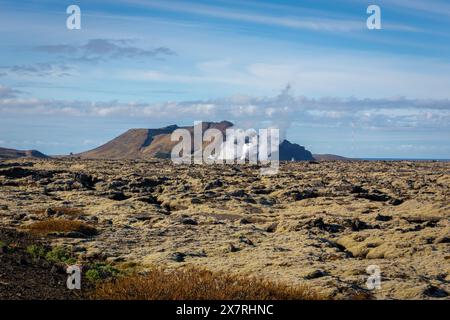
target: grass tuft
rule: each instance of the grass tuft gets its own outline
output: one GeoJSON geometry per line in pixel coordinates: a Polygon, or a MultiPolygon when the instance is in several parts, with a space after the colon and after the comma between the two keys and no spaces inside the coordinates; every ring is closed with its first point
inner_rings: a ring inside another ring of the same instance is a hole
{"type": "Polygon", "coordinates": [[[93,236],[98,233],[96,228],[85,223],[80,221],[76,221],[63,219],[49,219],[47,220],[39,221],[32,224],[26,227],[29,232],[35,235],[47,235],[51,233],[58,232],[77,232],[82,234],[86,236],[93,236]]]}

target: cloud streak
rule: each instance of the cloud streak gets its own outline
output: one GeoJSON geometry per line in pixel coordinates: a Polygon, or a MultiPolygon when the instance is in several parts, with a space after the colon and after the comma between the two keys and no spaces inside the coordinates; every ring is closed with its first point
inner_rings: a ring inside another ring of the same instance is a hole
{"type": "Polygon", "coordinates": [[[0,86],[0,101],[4,99],[7,99],[16,98],[18,94],[22,93],[21,91],[17,90],[1,85],[0,86]]]}
{"type": "Polygon", "coordinates": [[[32,64],[27,64],[7,66],[0,67],[0,69],[5,71],[4,76],[12,74],[22,76],[35,76],[40,77],[55,76],[59,77],[70,76],[71,67],[65,64],[43,63],[36,63],[32,64]]]}
{"type": "MultiPolygon", "coordinates": [[[[180,12],[214,18],[264,25],[300,30],[304,30],[324,32],[349,32],[366,30],[365,19],[335,18],[327,18],[316,16],[303,16],[299,19],[294,17],[288,12],[283,15],[277,14],[278,15],[261,14],[239,10],[235,10],[224,7],[205,5],[175,1],[155,1],[127,0],[127,4],[134,4],[142,7],[151,8],[175,12],[180,12]]],[[[392,24],[388,27],[393,30],[408,32],[417,32],[421,30],[405,25],[392,24]]]]}
{"type": "Polygon", "coordinates": [[[36,46],[34,50],[51,54],[56,54],[69,59],[84,62],[96,62],[114,59],[152,58],[161,58],[168,56],[175,55],[176,53],[170,49],[165,47],[159,47],[152,49],[143,49],[129,44],[133,41],[132,40],[92,39],[85,44],[76,46],[74,45],[61,44],[36,46]]]}

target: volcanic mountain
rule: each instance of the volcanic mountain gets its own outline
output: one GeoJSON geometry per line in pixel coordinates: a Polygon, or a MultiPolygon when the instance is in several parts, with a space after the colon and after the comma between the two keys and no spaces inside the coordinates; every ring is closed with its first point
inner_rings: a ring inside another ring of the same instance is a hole
{"type": "MultiPolygon", "coordinates": [[[[171,152],[173,148],[179,141],[171,141],[171,133],[180,128],[187,129],[193,138],[194,127],[178,127],[176,124],[159,129],[130,129],[121,135],[101,146],[92,150],[75,155],[87,159],[137,159],[160,158],[170,158],[171,152]]],[[[298,161],[314,159],[311,153],[304,148],[296,144],[292,144],[285,139],[280,145],[280,160],[293,160],[298,161]]],[[[202,131],[213,128],[221,131],[225,137],[225,130],[233,126],[232,122],[226,121],[220,122],[203,122],[202,131]]]]}
{"type": "Polygon", "coordinates": [[[26,158],[48,158],[48,156],[36,150],[19,150],[4,148],[0,148],[0,159],[5,159],[26,158]]]}

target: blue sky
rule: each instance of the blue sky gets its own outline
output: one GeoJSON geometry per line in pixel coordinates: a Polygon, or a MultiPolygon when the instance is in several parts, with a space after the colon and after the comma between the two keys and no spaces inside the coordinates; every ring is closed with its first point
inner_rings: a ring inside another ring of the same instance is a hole
{"type": "Polygon", "coordinates": [[[288,139],[303,145],[314,153],[332,153],[355,157],[450,158],[450,3],[436,0],[343,1],[239,1],[235,0],[183,1],[153,0],[71,1],[0,1],[0,146],[22,149],[37,149],[50,155],[82,151],[98,146],[130,128],[139,127],[150,128],[172,124],[189,125],[195,120],[230,120],[242,126],[260,127],[277,124],[285,133],[288,139]],[[66,7],[75,3],[81,7],[81,30],[66,30],[66,7]],[[369,4],[379,5],[382,13],[382,30],[366,29],[367,9],[369,4]]]}

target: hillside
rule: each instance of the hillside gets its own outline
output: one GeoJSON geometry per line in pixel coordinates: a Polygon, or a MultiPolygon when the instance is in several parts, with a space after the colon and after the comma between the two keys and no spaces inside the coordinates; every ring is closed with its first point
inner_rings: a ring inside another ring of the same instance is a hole
{"type": "Polygon", "coordinates": [[[36,150],[20,150],[5,148],[0,148],[0,159],[5,159],[26,158],[48,158],[48,156],[36,150]]]}

